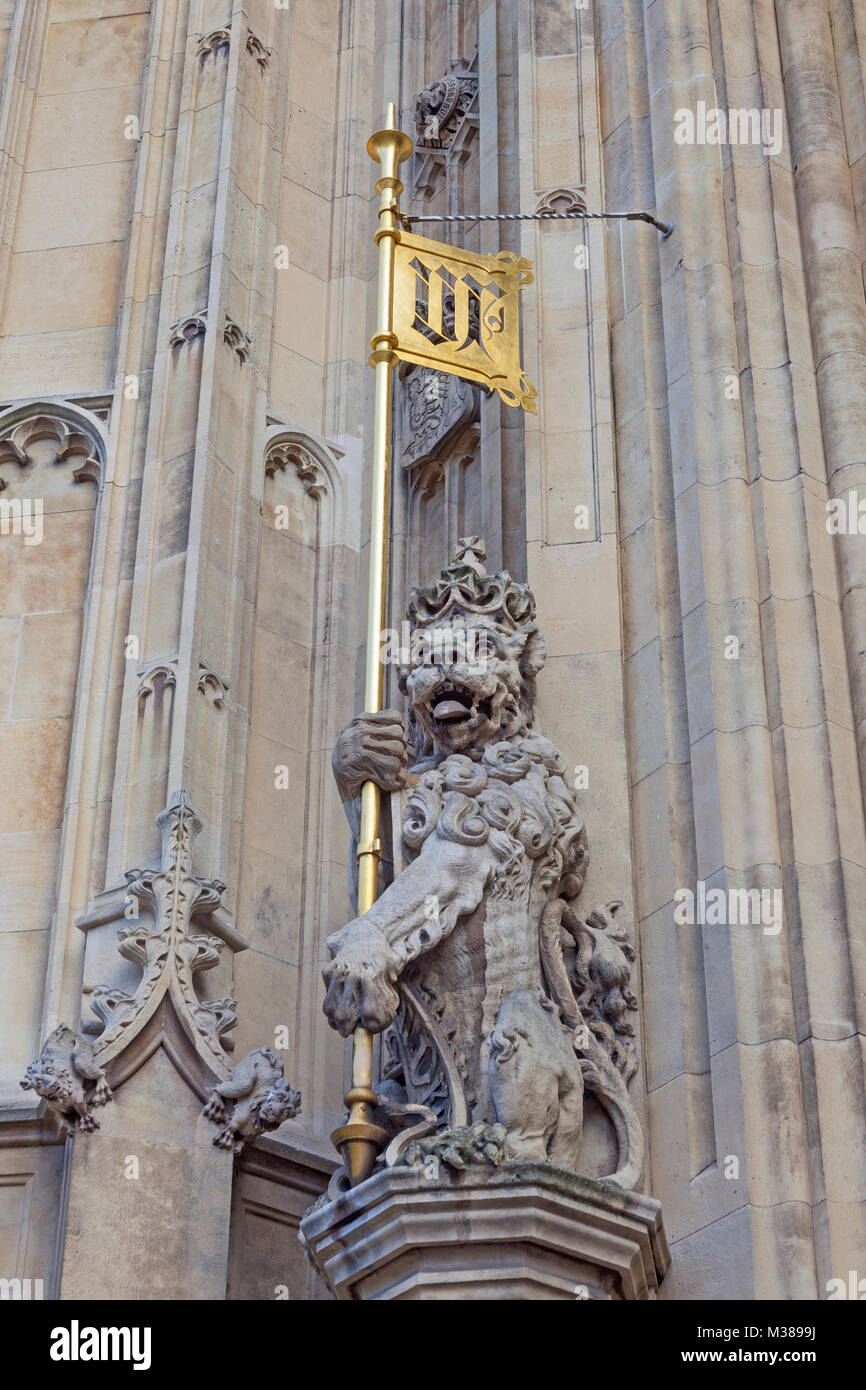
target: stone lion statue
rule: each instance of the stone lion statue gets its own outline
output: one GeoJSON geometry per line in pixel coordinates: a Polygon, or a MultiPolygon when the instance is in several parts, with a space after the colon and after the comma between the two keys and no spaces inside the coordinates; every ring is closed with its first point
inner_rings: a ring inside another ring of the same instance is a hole
{"type": "MultiPolygon", "coordinates": [[[[359,826],[359,787],[369,778],[399,801],[403,827],[394,830],[394,876],[370,910],[329,937],[324,1010],[333,1027],[347,1037],[358,1023],[385,1036],[383,1088],[414,1106],[428,1106],[452,1153],[455,1128],[501,1125],[506,1158],[549,1162],[577,1171],[586,1091],[591,1092],[611,1118],[620,1153],[613,1179],[628,1189],[640,1183],[644,1138],[626,1086],[637,1065],[629,1016],[637,1004],[628,986],[633,950],[616,921],[619,902],[596,909],[583,919],[573,910],[588,867],[586,834],[561,755],[535,723],[536,679],[546,657],[531,591],[506,573],[486,574],[482,541],[464,538],[436,585],[412,591],[408,614],[412,639],[400,670],[400,685],[408,700],[407,727],[394,710],[355,718],[338,739],[333,756],[335,776],[355,839],[349,865],[354,862],[359,826]]],[[[437,1146],[435,1136],[413,1140],[414,1157],[437,1146]]]]}
{"type": "Polygon", "coordinates": [[[203,1113],[205,1117],[223,1127],[213,1140],[215,1146],[240,1152],[246,1143],[263,1133],[277,1129],[285,1120],[296,1117],[300,1113],[302,1097],[285,1078],[282,1059],[270,1049],[262,1047],[251,1052],[235,1065],[227,1079],[214,1087],[203,1113]],[[227,1107],[226,1102],[232,1102],[231,1111],[227,1107]]]}
{"type": "Polygon", "coordinates": [[[113,1099],[103,1069],[95,1062],[92,1044],[65,1025],[59,1025],[47,1040],[39,1057],[29,1065],[20,1084],[23,1089],[32,1089],[76,1132],[88,1133],[98,1129],[99,1124],[91,1111],[113,1099]]]}

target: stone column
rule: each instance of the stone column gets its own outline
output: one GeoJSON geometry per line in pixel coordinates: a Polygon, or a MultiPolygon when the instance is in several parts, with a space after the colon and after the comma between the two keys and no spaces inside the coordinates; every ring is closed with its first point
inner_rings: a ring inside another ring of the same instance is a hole
{"type": "MultiPolygon", "coordinates": [[[[116,453],[139,463],[142,483],[128,614],[99,658],[122,678],[117,759],[111,785],[104,761],[99,770],[111,807],[104,884],[78,923],[86,933],[84,1027],[116,1093],[96,1142],[77,1138],[71,1162],[62,1296],[224,1297],[232,1178],[231,1150],[214,1148],[215,1126],[200,1113],[212,1085],[229,1073],[234,1015],[232,956],[246,945],[234,928],[247,711],[243,698],[244,589],[250,536],[258,534],[258,503],[264,473],[263,428],[269,366],[288,23],[267,0],[243,5],[220,0],[191,5],[166,1],[153,11],[117,376],[122,405],[114,421],[116,453]],[[123,960],[111,950],[119,933],[123,960]],[[130,378],[138,391],[121,393],[130,378]]],[[[58,950],[55,1006],[68,1007],[75,985],[75,957],[58,950]]]]}

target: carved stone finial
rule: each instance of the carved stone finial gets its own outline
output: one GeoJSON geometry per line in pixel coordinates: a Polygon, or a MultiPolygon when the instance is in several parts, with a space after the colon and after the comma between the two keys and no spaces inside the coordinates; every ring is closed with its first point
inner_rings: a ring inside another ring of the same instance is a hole
{"type": "Polygon", "coordinates": [[[117,932],[119,954],[139,967],[142,975],[134,995],[102,984],[92,991],[91,1009],[106,1026],[94,1044],[96,1057],[114,1056],[140,1029],[167,995],[182,1016],[200,1055],[218,1075],[225,1071],[227,1045],[222,1039],[236,1024],[233,999],[201,1000],[195,977],[217,965],[225,943],[221,937],[202,930],[198,923],[219,908],[225,885],[221,880],[201,878],[193,869],[193,843],[201,828],[201,822],[182,788],[157,818],[164,842],[160,867],[135,868],[126,872],[131,920],[117,932]],[[137,904],[145,903],[155,922],[138,919],[137,904]]]}
{"type": "Polygon", "coordinates": [[[486,572],[482,563],[487,557],[486,544],[478,536],[459,537],[454,555],[454,564],[469,565],[480,576],[484,576],[486,572]]]}
{"type": "Polygon", "coordinates": [[[32,1089],[76,1132],[88,1133],[99,1128],[93,1109],[113,1099],[102,1068],[96,1063],[91,1043],[64,1025],[60,1025],[47,1040],[38,1059],[30,1064],[20,1084],[23,1089],[32,1089]]]}
{"type": "Polygon", "coordinates": [[[215,1146],[239,1153],[247,1143],[263,1133],[277,1129],[284,1121],[300,1114],[302,1097],[285,1078],[282,1059],[270,1049],[262,1047],[251,1052],[235,1065],[227,1079],[214,1087],[203,1113],[205,1117],[223,1127],[213,1140],[215,1146]]]}

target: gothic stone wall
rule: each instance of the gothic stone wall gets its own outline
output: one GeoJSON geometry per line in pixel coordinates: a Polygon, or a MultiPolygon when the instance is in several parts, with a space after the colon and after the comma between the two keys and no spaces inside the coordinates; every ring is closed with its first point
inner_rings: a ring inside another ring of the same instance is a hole
{"type": "MultiPolygon", "coordinates": [[[[662,1200],[674,1257],[663,1298],[818,1297],[862,1257],[866,1163],[863,1063],[863,539],[827,533],[826,502],[861,483],[866,315],[863,290],[864,170],[863,14],[846,0],[530,0],[292,0],[2,0],[3,101],[0,107],[0,501],[43,500],[43,540],[0,535],[0,756],[7,773],[0,841],[5,895],[0,913],[0,1275],[42,1277],[67,1296],[95,1292],[90,1251],[98,1238],[113,1290],[193,1297],[322,1296],[298,1262],[293,1227],[332,1167],[327,1140],[344,1093],[344,1050],[320,1016],[323,938],[346,919],[345,826],[327,766],[336,733],[359,706],[371,404],[367,348],[374,310],[372,172],[363,146],[391,98],[419,144],[403,201],[415,211],[655,208],[675,229],[666,242],[645,224],[484,224],[465,231],[471,249],[512,249],[536,261],[536,286],[525,296],[524,357],[540,411],[527,419],[478,391],[428,399],[407,373],[397,387],[391,604],[399,618],[411,583],[434,576],[460,534],[484,534],[489,562],[532,582],[550,652],[539,690],[541,725],[574,766],[593,856],[583,903],[621,898],[638,950],[641,1069],[634,1092],[650,1131],[650,1190],[662,1200]],[[164,835],[155,820],[182,787],[202,824],[187,865],[198,904],[182,927],[215,938],[201,996],[130,1016],[110,1045],[115,1098],[98,1133],[69,1143],[17,1080],[58,1021],[97,1029],[98,986],[134,996],[142,971],[116,944],[128,924],[127,873],[159,864],[164,835]],[[262,1044],[282,1047],[304,1109],[233,1172],[199,1115],[209,1072],[262,1044]],[[673,895],[697,883],[783,892],[783,930],[677,925],[673,895]],[[677,141],[677,114],[699,106],[778,112],[778,143],[677,141]],[[461,76],[459,116],[431,149],[414,126],[416,95],[448,70],[461,76]],[[105,1251],[112,1200],[149,1236],[105,1251]],[[167,1262],[154,1235],[175,1210],[194,1210],[167,1262]],[[213,909],[206,884],[226,884],[213,909]]],[[[591,1117],[591,1163],[603,1164],[608,1136],[591,1117]]]]}

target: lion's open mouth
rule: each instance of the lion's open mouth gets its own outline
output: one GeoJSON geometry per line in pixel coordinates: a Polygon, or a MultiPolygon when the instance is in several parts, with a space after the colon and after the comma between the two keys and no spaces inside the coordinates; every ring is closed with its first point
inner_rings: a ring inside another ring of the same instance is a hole
{"type": "Polygon", "coordinates": [[[490,716],[490,699],[482,697],[461,685],[454,683],[440,687],[436,694],[436,702],[431,711],[433,722],[440,725],[446,725],[475,718],[479,712],[486,716],[490,716]]]}

